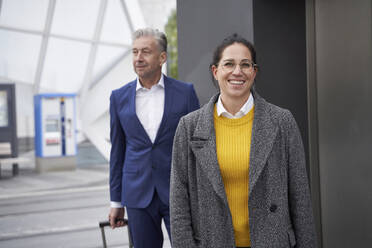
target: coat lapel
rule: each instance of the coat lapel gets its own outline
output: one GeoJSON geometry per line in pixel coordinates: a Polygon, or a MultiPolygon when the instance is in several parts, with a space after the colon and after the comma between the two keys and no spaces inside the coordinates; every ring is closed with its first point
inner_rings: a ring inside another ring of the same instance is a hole
{"type": "Polygon", "coordinates": [[[217,158],[216,147],[216,139],[214,125],[214,119],[213,115],[215,102],[217,101],[218,95],[216,95],[201,109],[203,110],[196,125],[196,127],[193,135],[191,138],[190,145],[195,155],[196,159],[199,163],[207,178],[209,180],[218,196],[222,199],[226,206],[228,206],[228,204],[224,186],[217,158]]]}
{"type": "Polygon", "coordinates": [[[262,98],[253,90],[252,92],[254,97],[255,110],[252,131],[251,149],[250,153],[249,182],[249,195],[250,195],[260,175],[264,168],[269,155],[272,149],[275,138],[278,132],[278,127],[272,122],[270,114],[270,110],[268,107],[268,103],[262,98]]]}

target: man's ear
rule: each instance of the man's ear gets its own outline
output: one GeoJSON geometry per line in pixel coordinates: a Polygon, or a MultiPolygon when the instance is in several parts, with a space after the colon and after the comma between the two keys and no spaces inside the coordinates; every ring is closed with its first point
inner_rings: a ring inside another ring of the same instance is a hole
{"type": "Polygon", "coordinates": [[[160,62],[161,66],[167,61],[167,54],[164,50],[163,53],[162,51],[159,57],[160,62]]]}
{"type": "Polygon", "coordinates": [[[211,68],[213,75],[216,81],[217,79],[218,81],[217,77],[217,73],[218,69],[215,65],[212,65],[211,68]]]}

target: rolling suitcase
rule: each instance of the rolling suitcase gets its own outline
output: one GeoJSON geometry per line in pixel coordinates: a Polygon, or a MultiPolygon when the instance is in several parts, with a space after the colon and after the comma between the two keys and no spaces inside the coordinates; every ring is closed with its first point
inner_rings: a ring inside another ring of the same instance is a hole
{"type": "MultiPolygon", "coordinates": [[[[103,222],[99,222],[99,226],[101,230],[102,240],[103,244],[103,248],[107,248],[107,246],[105,234],[104,228],[107,226],[110,226],[110,222],[108,221],[101,221],[103,222]]],[[[128,228],[128,232],[129,248],[133,248],[134,247],[132,242],[131,237],[130,230],[128,224],[128,220],[126,219],[124,219],[124,222],[127,228],[128,228]]]]}

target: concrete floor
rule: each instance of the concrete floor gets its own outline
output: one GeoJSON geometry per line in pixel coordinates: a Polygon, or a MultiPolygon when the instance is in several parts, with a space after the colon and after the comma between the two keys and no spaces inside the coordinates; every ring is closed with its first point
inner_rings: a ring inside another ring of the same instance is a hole
{"type": "MultiPolygon", "coordinates": [[[[61,247],[82,247],[86,248],[103,247],[100,229],[97,223],[107,219],[109,208],[108,177],[108,164],[90,144],[83,144],[83,147],[79,147],[78,167],[75,171],[51,172],[40,174],[36,173],[34,163],[20,166],[20,172],[18,176],[12,178],[10,168],[3,168],[0,183],[0,248],[9,248],[36,247],[40,248],[61,247]]],[[[108,247],[128,247],[127,227],[112,230],[105,227],[106,238],[108,247]]],[[[165,240],[164,247],[170,247],[168,236],[163,225],[165,240]]],[[[33,162],[33,151],[22,155],[30,158],[33,162]]]]}

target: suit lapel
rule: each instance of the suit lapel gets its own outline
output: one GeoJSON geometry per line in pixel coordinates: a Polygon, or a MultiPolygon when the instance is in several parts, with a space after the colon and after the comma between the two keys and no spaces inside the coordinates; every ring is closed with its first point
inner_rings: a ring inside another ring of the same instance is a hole
{"type": "Polygon", "coordinates": [[[254,120],[252,130],[252,135],[250,157],[249,180],[249,195],[250,195],[258,179],[264,168],[269,155],[272,149],[275,138],[278,132],[278,127],[272,122],[267,102],[262,98],[254,91],[252,91],[254,97],[255,107],[254,120]]]}
{"type": "Polygon", "coordinates": [[[164,102],[164,107],[163,116],[158,130],[157,133],[154,143],[159,139],[159,137],[166,126],[166,124],[169,114],[171,110],[171,107],[173,103],[172,84],[170,80],[164,75],[164,93],[165,97],[164,102]]]}
{"type": "Polygon", "coordinates": [[[135,125],[133,125],[138,127],[139,134],[146,139],[147,142],[152,143],[150,138],[145,130],[136,113],[136,90],[137,82],[135,79],[133,86],[132,84],[132,88],[130,90],[130,102],[129,100],[130,105],[129,110],[131,115],[134,116],[133,120],[135,123],[135,125]]]}
{"type": "Polygon", "coordinates": [[[213,188],[217,194],[223,201],[228,208],[228,204],[224,186],[217,158],[216,147],[216,139],[214,125],[214,119],[213,115],[215,102],[217,101],[218,95],[212,97],[208,104],[203,107],[202,113],[198,121],[195,129],[194,134],[191,138],[190,145],[194,153],[196,158],[205,174],[212,185],[213,188]]]}

